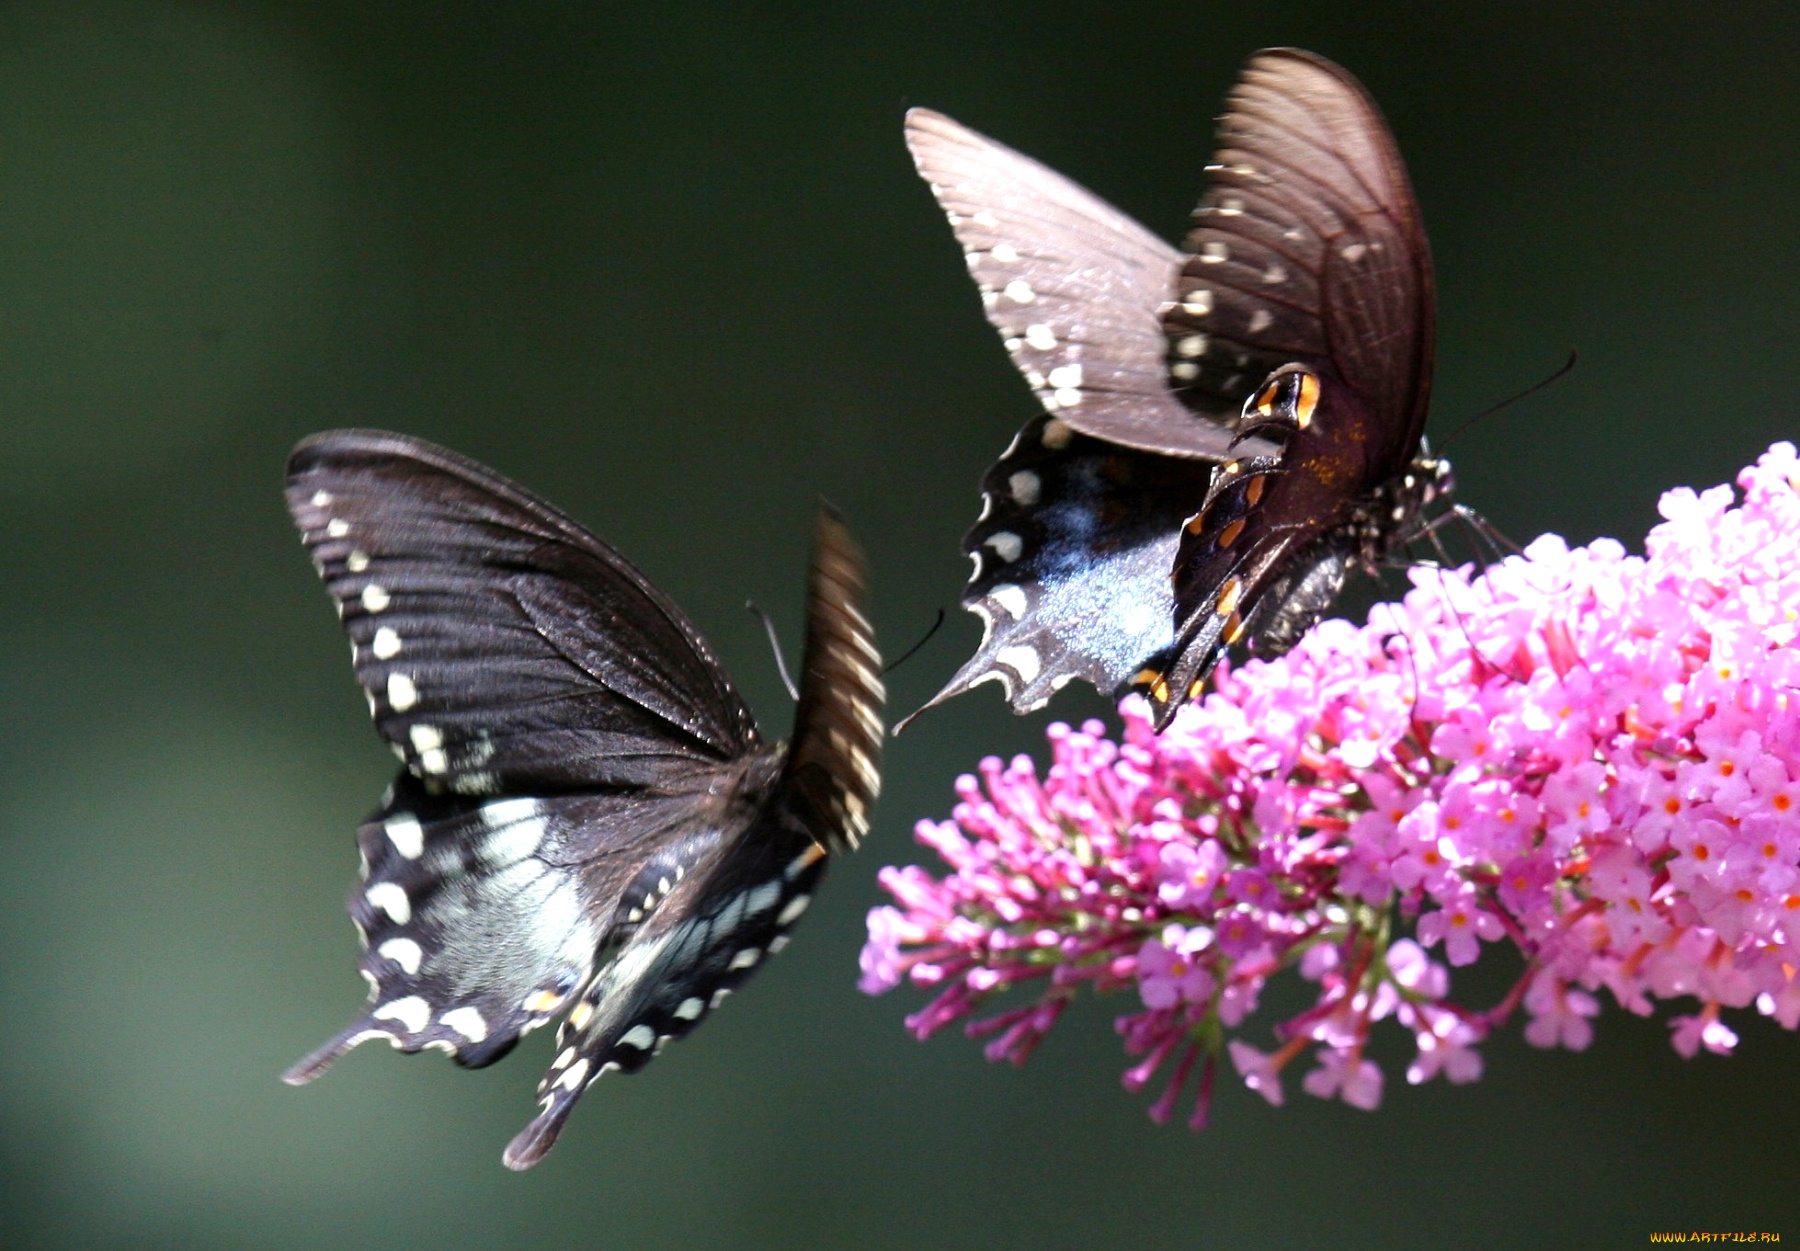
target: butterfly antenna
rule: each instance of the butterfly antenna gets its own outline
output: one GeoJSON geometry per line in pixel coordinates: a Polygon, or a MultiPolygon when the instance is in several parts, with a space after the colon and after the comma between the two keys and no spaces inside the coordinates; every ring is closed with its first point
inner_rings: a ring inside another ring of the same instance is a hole
{"type": "Polygon", "coordinates": [[[799,691],[788,670],[775,626],[769,615],[752,601],[746,601],[746,608],[760,620],[763,625],[769,641],[779,675],[790,697],[797,703],[799,698],[799,691]]]}
{"type": "Polygon", "coordinates": [[[944,610],[941,606],[937,611],[935,621],[922,638],[898,658],[884,667],[882,671],[884,676],[893,671],[919,651],[934,636],[944,623],[946,615],[944,610]]]}
{"type": "Polygon", "coordinates": [[[1547,388],[1572,372],[1578,361],[1578,351],[1572,349],[1566,362],[1555,372],[1517,394],[1490,407],[1465,421],[1448,435],[1439,446],[1446,447],[1456,438],[1478,422],[1515,404],[1547,388]]]}

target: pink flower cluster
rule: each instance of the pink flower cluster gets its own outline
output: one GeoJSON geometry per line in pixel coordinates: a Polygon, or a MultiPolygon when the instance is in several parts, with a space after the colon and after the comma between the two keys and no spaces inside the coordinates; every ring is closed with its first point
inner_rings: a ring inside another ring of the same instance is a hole
{"type": "Polygon", "coordinates": [[[1391,1016],[1417,1043],[1407,1080],[1471,1081],[1482,1073],[1477,1044],[1522,1005],[1533,1045],[1586,1048],[1603,991],[1640,1016],[1658,999],[1693,999],[1697,1008],[1670,1020],[1677,1051],[1729,1053],[1738,1039],[1720,1013],[1752,1004],[1793,1030],[1800,1014],[1800,459],[1781,442],[1729,487],[1668,491],[1641,558],[1608,539],[1574,550],[1552,535],[1479,574],[1416,568],[1404,603],[1376,605],[1366,626],[1324,621],[1286,657],[1219,672],[1215,690],[1156,736],[1139,700],[1125,701],[1122,743],[1108,740],[1100,723],[1049,728],[1053,762],[1042,778],[1027,756],[959,779],[952,821],[919,823],[916,836],[949,866],[941,878],[917,866],[883,869],[880,881],[898,904],[871,910],[861,987],[878,994],[907,980],[936,994],[907,1024],[920,1039],[959,1019],[993,1058],[1022,1063],[1082,987],[1135,990],[1143,1008],[1120,1018],[1131,1090],[1171,1074],[1150,1115],[1166,1120],[1197,1066],[1201,1071],[1192,1124],[1203,1125],[1219,1056],[1274,1105],[1282,1102],[1285,1066],[1317,1049],[1303,1089],[1369,1109],[1380,1103],[1384,1074],[1364,1053],[1373,1025],[1391,1016]],[[1496,942],[1522,953],[1526,971],[1499,1004],[1476,1010],[1450,1000],[1450,968],[1469,965],[1496,942]],[[1277,1026],[1268,1052],[1239,1038],[1268,978],[1289,967],[1319,988],[1313,1006],[1277,1026]],[[1030,1001],[977,1017],[1002,991],[1033,986],[1030,1001]]]}

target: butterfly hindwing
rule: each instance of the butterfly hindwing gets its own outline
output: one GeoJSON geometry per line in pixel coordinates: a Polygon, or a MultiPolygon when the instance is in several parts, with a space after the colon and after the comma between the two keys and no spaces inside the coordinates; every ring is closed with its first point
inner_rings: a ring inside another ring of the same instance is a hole
{"type": "Polygon", "coordinates": [[[436,1046],[472,1068],[500,1058],[522,1035],[554,1018],[588,980],[631,874],[718,808],[704,790],[680,794],[603,793],[479,800],[429,793],[413,775],[402,772],[390,799],[358,832],[363,866],[346,905],[365,944],[359,964],[371,987],[371,1004],[355,1022],[287,1074],[291,1084],[309,1082],[352,1046],[379,1036],[405,1052],[436,1046]]]}
{"type": "MultiPolygon", "coordinates": [[[[649,1062],[669,1040],[687,1034],[787,941],[786,932],[805,910],[828,861],[825,852],[806,832],[783,829],[770,813],[745,837],[711,849],[687,875],[659,899],[654,892],[668,877],[658,879],[645,894],[651,909],[596,977],[558,1031],[557,1053],[538,1088],[540,1112],[506,1149],[505,1162],[516,1170],[531,1166],[552,1146],[577,1099],[595,1081],[613,1071],[635,1072],[649,1062]]],[[[625,904],[641,911],[643,906],[628,893],[625,904]]]]}
{"type": "Polygon", "coordinates": [[[1077,434],[1058,418],[1040,417],[1028,423],[983,479],[983,515],[963,541],[975,568],[962,603],[984,623],[984,638],[976,653],[926,707],[931,707],[984,681],[999,681],[1017,713],[1041,707],[1058,688],[1079,677],[1107,693],[1133,677],[1144,658],[1167,646],[1173,638],[1171,576],[1180,525],[1204,495],[1212,467],[1201,461],[1163,457],[1077,434]]]}
{"type": "Polygon", "coordinates": [[[749,711],[686,618],[624,559],[556,509],[474,462],[415,438],[372,431],[337,431],[309,438],[297,448],[289,464],[288,505],[338,607],[377,727],[414,774],[431,786],[475,796],[583,786],[639,784],[741,754],[757,741],[749,711]]]}

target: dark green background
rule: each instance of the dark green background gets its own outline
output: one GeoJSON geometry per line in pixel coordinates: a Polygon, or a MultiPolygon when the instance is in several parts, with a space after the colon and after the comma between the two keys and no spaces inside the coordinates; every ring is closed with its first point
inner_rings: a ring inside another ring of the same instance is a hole
{"type": "MultiPolygon", "coordinates": [[[[1197,190],[1214,114],[1240,60],[1259,45],[1299,43],[1347,63],[1381,99],[1411,164],[1436,250],[1441,302],[1438,430],[1584,353],[1572,380],[1472,431],[1453,448],[1465,497],[1512,533],[1640,538],[1663,487],[1716,482],[1795,426],[1790,345],[1800,310],[1799,34],[1791,5],[1071,4],[736,5],[39,3],[0,7],[0,787],[0,1243],[10,1247],[393,1247],[1628,1246],[1656,1229],[1775,1230],[1800,1239],[1798,1040],[1747,1013],[1738,1057],[1681,1062],[1664,1028],[1609,1007],[1590,1053],[1537,1053],[1510,1031],[1486,1047],[1489,1075],[1475,1087],[1405,1087],[1393,1044],[1386,1106],[1373,1115],[1299,1096],[1279,1113],[1223,1080],[1210,1132],[1154,1128],[1119,1083],[1111,1004],[1074,1014],[1023,1072],[988,1065],[954,1033],[920,1046],[899,1025],[919,995],[859,996],[854,962],[879,865],[916,858],[911,823],[949,810],[951,779],[986,753],[1034,748],[1044,719],[1012,720],[990,687],[923,722],[894,748],[872,844],[840,868],[791,951],[715,1021],[640,1077],[597,1086],[545,1166],[519,1177],[500,1168],[500,1146],[527,1119],[547,1037],[483,1073],[365,1048],[304,1092],[275,1075],[347,1018],[363,994],[339,901],[355,863],[350,833],[393,767],[368,726],[335,623],[279,504],[282,459],[297,436],[339,424],[391,426],[449,443],[554,498],[630,555],[695,618],[777,734],[789,716],[746,596],[772,607],[794,644],[810,510],[821,491],[841,503],[873,553],[879,626],[892,653],[956,598],[978,474],[1033,407],[982,319],[956,249],[900,143],[903,107],[929,103],[1046,160],[1173,237],[1197,190]]],[[[976,628],[963,616],[890,683],[898,710],[916,706],[967,652],[976,628]]],[[[1102,708],[1070,691],[1064,717],[1102,708]]]]}

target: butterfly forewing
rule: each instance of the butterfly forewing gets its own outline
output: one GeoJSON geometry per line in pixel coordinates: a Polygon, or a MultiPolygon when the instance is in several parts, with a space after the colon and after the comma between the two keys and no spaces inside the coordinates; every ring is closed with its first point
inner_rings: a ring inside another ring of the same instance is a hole
{"type": "Polygon", "coordinates": [[[1231,434],[1219,423],[1197,420],[1172,397],[1165,370],[1166,341],[1158,313],[1171,297],[1182,259],[1176,251],[1120,211],[1049,168],[928,109],[913,109],[907,114],[906,135],[916,166],[947,215],[981,295],[987,317],[1043,406],[1078,430],[1123,444],[1180,456],[1222,456],[1231,434]]]}
{"type": "Polygon", "coordinates": [[[350,1026],[287,1075],[308,1082],[354,1045],[379,1037],[408,1052],[437,1046],[469,1066],[497,1060],[526,1032],[566,1012],[551,1069],[540,1086],[541,1112],[506,1152],[509,1166],[527,1168],[548,1150],[581,1092],[606,1071],[639,1069],[668,1039],[686,1033],[784,942],[824,869],[827,848],[855,846],[879,786],[881,667],[861,598],[866,579],[860,552],[835,514],[821,514],[813,566],[803,688],[794,755],[762,743],[743,703],[686,619],[622,558],[556,510],[477,464],[418,440],[370,432],[335,432],[302,443],[292,462],[288,501],[342,614],[379,728],[408,766],[359,836],[363,867],[347,905],[365,944],[360,966],[371,987],[370,1005],[350,1026]]]}
{"type": "Polygon", "coordinates": [[[1165,318],[1172,380],[1193,410],[1215,416],[1222,404],[1238,405],[1275,367],[1292,361],[1331,371],[1356,391],[1383,424],[1369,433],[1376,460],[1410,457],[1422,430],[1430,382],[1435,315],[1430,255],[1417,204],[1395,142],[1371,97],[1346,71],[1306,52],[1280,48],[1254,56],[1229,98],[1206,188],[1184,247],[1188,254],[1165,318]]]}
{"type": "Polygon", "coordinates": [[[808,624],[795,730],[782,781],[781,799],[827,850],[854,849],[868,830],[869,816],[879,792],[885,692],[880,676],[881,661],[863,605],[867,576],[864,555],[835,511],[822,507],[818,516],[808,598],[808,624]]]}
{"type": "Polygon", "coordinates": [[[416,439],[381,432],[340,431],[303,441],[290,460],[287,494],[291,511],[339,609],[378,729],[413,773],[431,786],[476,795],[549,788],[639,784],[740,755],[757,741],[748,709],[691,625],[628,562],[554,508],[478,464],[416,439]]]}

